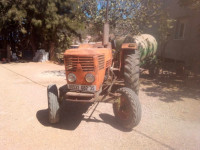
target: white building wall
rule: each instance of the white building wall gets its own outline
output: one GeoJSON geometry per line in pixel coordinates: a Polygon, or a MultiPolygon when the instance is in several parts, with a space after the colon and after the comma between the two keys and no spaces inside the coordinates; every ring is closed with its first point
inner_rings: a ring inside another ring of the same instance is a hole
{"type": "Polygon", "coordinates": [[[184,8],[180,7],[177,3],[177,0],[165,0],[165,8],[168,12],[172,18],[178,21],[184,22],[184,37],[179,39],[175,38],[176,32],[177,34],[176,25],[174,28],[172,34],[171,34],[167,43],[166,50],[165,48],[164,52],[165,53],[161,52],[163,57],[171,59],[176,60],[184,61],[186,64],[193,65],[196,61],[196,63],[199,62],[200,64],[200,12],[196,12],[191,10],[188,8],[184,8]]]}

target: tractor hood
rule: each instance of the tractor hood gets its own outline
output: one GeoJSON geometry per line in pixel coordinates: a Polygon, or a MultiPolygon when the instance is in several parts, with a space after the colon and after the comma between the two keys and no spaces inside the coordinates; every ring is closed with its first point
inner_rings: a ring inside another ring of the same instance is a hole
{"type": "Polygon", "coordinates": [[[92,56],[101,55],[105,55],[105,56],[110,54],[111,50],[106,48],[80,48],[76,49],[70,49],[65,51],[64,55],[67,56],[73,55],[84,56],[92,56]]]}
{"type": "Polygon", "coordinates": [[[64,55],[69,55],[67,56],[72,55],[86,56],[90,56],[103,55],[107,56],[111,55],[112,57],[112,52],[111,48],[104,48],[102,45],[102,43],[97,43],[93,44],[82,44],[78,47],[80,48],[74,49],[70,49],[65,51],[64,55]]]}
{"type": "Polygon", "coordinates": [[[71,82],[67,80],[68,84],[83,85],[93,85],[95,86],[97,91],[98,91],[102,84],[104,80],[105,72],[107,68],[111,67],[112,61],[112,49],[110,48],[95,47],[91,47],[91,45],[89,45],[90,47],[83,45],[76,49],[70,49],[66,50],[64,54],[64,58],[66,74],[66,78],[69,73],[73,73],[76,77],[76,81],[75,82],[71,82]],[[85,79],[85,78],[88,73],[94,75],[96,80],[92,83],[88,83],[85,79]]]}

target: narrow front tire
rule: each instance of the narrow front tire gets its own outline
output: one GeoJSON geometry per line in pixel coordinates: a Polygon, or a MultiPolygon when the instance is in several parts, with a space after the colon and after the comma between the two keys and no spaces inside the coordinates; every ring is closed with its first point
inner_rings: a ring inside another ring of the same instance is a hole
{"type": "Polygon", "coordinates": [[[141,119],[141,106],[137,95],[133,90],[129,88],[124,87],[117,90],[116,93],[120,93],[121,95],[115,102],[113,105],[113,108],[114,114],[118,122],[125,128],[130,130],[134,127],[138,125],[141,119]]]}
{"type": "Polygon", "coordinates": [[[48,107],[49,121],[51,123],[55,123],[59,122],[60,118],[60,108],[58,100],[58,90],[56,85],[49,85],[47,88],[48,103],[48,107]]]}

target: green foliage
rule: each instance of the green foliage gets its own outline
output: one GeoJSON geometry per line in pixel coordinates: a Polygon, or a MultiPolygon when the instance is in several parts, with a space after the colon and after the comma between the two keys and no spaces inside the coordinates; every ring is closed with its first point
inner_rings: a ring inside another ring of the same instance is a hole
{"type": "Polygon", "coordinates": [[[158,27],[158,42],[161,43],[165,43],[167,40],[169,36],[173,30],[172,30],[174,27],[175,20],[170,17],[168,13],[169,12],[167,12],[163,10],[162,12],[161,10],[161,14],[159,18],[156,23],[157,23],[158,27]]]}
{"type": "Polygon", "coordinates": [[[80,36],[80,32],[84,26],[79,18],[83,18],[79,7],[79,3],[74,0],[66,0],[68,1],[60,0],[19,0],[0,0],[0,27],[1,35],[9,38],[13,41],[17,40],[9,36],[14,33],[15,38],[20,38],[19,42],[24,40],[28,43],[35,46],[36,49],[41,48],[49,49],[49,43],[54,43],[56,48],[65,50],[69,45],[73,36],[80,36]]]}
{"type": "MultiPolygon", "coordinates": [[[[86,34],[84,30],[86,26],[90,34],[98,40],[101,40],[102,36],[103,23],[105,22],[106,2],[105,0],[11,0],[0,0],[0,34],[13,41],[20,41],[21,48],[26,48],[26,45],[31,45],[32,49],[45,48],[46,50],[50,48],[50,43],[54,43],[57,51],[63,51],[69,46],[74,36],[81,38],[81,35],[86,34]],[[16,35],[13,37],[10,35],[16,35]]],[[[160,0],[109,0],[109,21],[112,33],[117,37],[122,37],[129,34],[133,35],[143,33],[146,29],[150,28],[155,24],[159,24],[160,39],[166,39],[168,31],[171,27],[172,21],[162,9],[162,4],[160,0]]]]}
{"type": "MultiPolygon", "coordinates": [[[[161,9],[161,1],[159,0],[110,0],[109,7],[109,21],[111,29],[111,32],[115,34],[115,36],[121,37],[121,36],[129,34],[138,34],[143,32],[145,28],[151,28],[153,23],[159,18],[161,9]]],[[[99,34],[99,31],[102,31],[103,23],[104,22],[105,22],[106,1],[100,0],[82,0],[82,8],[87,15],[88,17],[88,22],[91,26],[89,27],[91,27],[89,31],[94,31],[89,33],[93,34],[91,35],[99,34]]]]}

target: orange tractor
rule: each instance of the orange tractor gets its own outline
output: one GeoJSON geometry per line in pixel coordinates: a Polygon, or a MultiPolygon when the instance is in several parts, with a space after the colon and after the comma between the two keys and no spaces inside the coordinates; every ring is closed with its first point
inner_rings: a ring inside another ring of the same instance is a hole
{"type": "Polygon", "coordinates": [[[138,98],[139,82],[139,58],[140,60],[139,52],[137,49],[137,45],[133,40],[129,43],[125,41],[122,45],[120,53],[120,61],[118,67],[114,64],[112,53],[115,46],[109,42],[109,24],[105,22],[104,29],[104,35],[102,43],[90,44],[81,44],[79,48],[66,50],[64,54],[64,60],[67,84],[59,88],[58,90],[56,85],[49,85],[47,89],[48,97],[48,101],[49,123],[57,123],[60,118],[60,106],[62,105],[62,101],[80,102],[84,103],[103,102],[107,102],[113,103],[113,108],[114,114],[117,120],[123,127],[127,129],[131,129],[136,126],[137,126],[141,119],[141,106],[138,98]]]}
{"type": "Polygon", "coordinates": [[[64,60],[66,75],[67,84],[59,88],[59,95],[56,85],[49,85],[47,91],[48,89],[48,101],[49,119],[50,123],[58,123],[60,116],[60,106],[63,100],[75,102],[109,102],[113,103],[113,108],[115,116],[118,122],[124,127],[128,129],[131,129],[136,126],[140,122],[141,116],[141,108],[140,103],[138,98],[139,82],[139,53],[137,47],[135,43],[123,43],[121,50],[121,54],[120,67],[116,68],[115,67],[112,55],[112,48],[109,43],[103,45],[98,43],[96,44],[82,44],[79,48],[66,50],[64,54],[64,60]]]}

